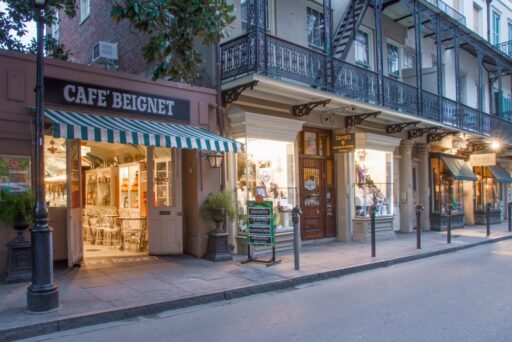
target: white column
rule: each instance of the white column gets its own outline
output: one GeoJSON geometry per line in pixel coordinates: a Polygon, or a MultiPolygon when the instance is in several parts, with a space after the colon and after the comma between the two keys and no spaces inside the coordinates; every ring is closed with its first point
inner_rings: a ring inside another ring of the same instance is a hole
{"type": "Polygon", "coordinates": [[[352,218],[354,214],[354,191],[353,187],[354,171],[354,160],[353,153],[346,153],[344,154],[335,154],[335,160],[337,173],[336,177],[337,197],[337,240],[342,241],[348,241],[352,240],[352,218]]]}
{"type": "Polygon", "coordinates": [[[413,197],[412,174],[412,152],[413,142],[410,140],[406,139],[401,141],[400,148],[401,157],[400,162],[400,177],[399,181],[400,187],[399,197],[400,215],[400,231],[404,233],[408,233],[413,231],[414,223],[414,218],[410,216],[414,209],[413,197]]]}
{"type": "Polygon", "coordinates": [[[429,144],[418,144],[419,169],[418,176],[418,194],[419,204],[422,204],[424,206],[424,210],[421,216],[421,226],[423,230],[431,230],[430,219],[430,199],[429,195],[430,191],[429,160],[429,144]]]}

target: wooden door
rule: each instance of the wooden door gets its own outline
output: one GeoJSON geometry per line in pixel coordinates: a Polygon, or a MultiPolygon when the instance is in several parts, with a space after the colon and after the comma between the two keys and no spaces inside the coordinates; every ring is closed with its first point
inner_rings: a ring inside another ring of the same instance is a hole
{"type": "Polygon", "coordinates": [[[68,266],[71,267],[80,264],[83,259],[83,241],[82,222],[81,191],[81,149],[79,140],[68,140],[66,141],[67,165],[67,233],[68,257],[68,266]]]}
{"type": "Polygon", "coordinates": [[[150,200],[148,211],[149,247],[149,253],[152,255],[168,255],[183,254],[183,249],[182,204],[181,189],[182,181],[180,169],[181,165],[181,151],[174,149],[160,150],[164,156],[157,156],[154,148],[148,148],[148,191],[150,200]]]}
{"type": "Polygon", "coordinates": [[[331,141],[331,132],[315,129],[305,129],[301,135],[300,178],[300,203],[303,213],[301,217],[301,238],[304,240],[311,239],[315,239],[335,236],[336,232],[335,190],[334,173],[334,161],[332,157],[332,151],[330,147],[331,141]]]}

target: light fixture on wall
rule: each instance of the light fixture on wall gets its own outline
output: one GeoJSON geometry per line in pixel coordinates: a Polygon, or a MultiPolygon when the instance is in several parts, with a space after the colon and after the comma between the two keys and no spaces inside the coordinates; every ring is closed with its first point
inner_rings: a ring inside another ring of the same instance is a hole
{"type": "Polygon", "coordinates": [[[224,154],[219,152],[210,152],[208,153],[203,153],[203,158],[205,158],[207,159],[209,163],[211,168],[220,168],[224,157],[224,154]]]}
{"type": "Polygon", "coordinates": [[[497,151],[500,147],[501,145],[499,141],[495,140],[493,140],[490,145],[490,146],[492,150],[497,151]]]}

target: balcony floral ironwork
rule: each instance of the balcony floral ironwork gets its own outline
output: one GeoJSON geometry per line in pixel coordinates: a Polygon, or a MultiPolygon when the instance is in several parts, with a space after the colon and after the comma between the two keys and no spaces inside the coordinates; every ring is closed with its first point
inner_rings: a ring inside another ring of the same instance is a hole
{"type": "Polygon", "coordinates": [[[444,97],[440,99],[438,95],[424,90],[422,92],[422,110],[418,110],[417,87],[383,76],[382,90],[378,85],[378,74],[370,70],[327,56],[321,52],[304,47],[267,34],[259,39],[252,39],[246,33],[221,45],[222,71],[223,82],[255,73],[303,86],[312,87],[374,105],[379,105],[379,95],[382,91],[382,101],[381,106],[468,132],[488,136],[501,138],[512,142],[512,122],[496,115],[491,115],[444,97]]]}

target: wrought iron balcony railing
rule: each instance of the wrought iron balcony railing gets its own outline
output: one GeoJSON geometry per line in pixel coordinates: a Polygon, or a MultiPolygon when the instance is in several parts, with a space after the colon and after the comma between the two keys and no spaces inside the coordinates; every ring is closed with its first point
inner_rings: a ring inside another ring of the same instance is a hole
{"type": "Polygon", "coordinates": [[[501,43],[495,45],[495,47],[510,58],[512,58],[512,40],[509,41],[501,43]]]}
{"type": "Polygon", "coordinates": [[[387,108],[429,120],[471,133],[501,138],[512,142],[512,123],[507,116],[499,116],[488,114],[446,98],[423,90],[422,95],[422,110],[418,109],[417,88],[413,86],[388,77],[383,77],[382,89],[379,90],[377,73],[355,65],[333,58],[328,58],[325,54],[284,40],[270,35],[253,36],[245,34],[227,42],[222,45],[222,79],[226,81],[254,73],[261,74],[292,83],[319,89],[367,103],[377,105],[380,92],[382,92],[382,105],[387,108]]]}
{"type": "Polygon", "coordinates": [[[451,7],[441,0],[425,0],[429,3],[435,6],[440,10],[458,22],[463,25],[466,25],[466,20],[465,16],[460,13],[456,10],[451,7]]]}

